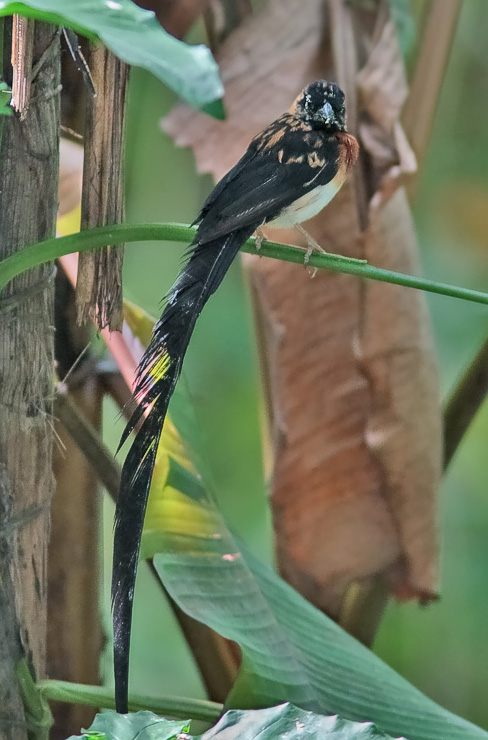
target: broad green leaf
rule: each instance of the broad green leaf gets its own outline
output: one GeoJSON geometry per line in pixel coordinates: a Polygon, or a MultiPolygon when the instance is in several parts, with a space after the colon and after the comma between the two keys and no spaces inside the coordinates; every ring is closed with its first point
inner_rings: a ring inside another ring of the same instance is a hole
{"type": "Polygon", "coordinates": [[[445,710],[426,697],[299,595],[275,573],[238,546],[199,479],[170,457],[164,480],[153,480],[143,538],[144,557],[154,556],[154,565],[165,587],[184,611],[240,645],[243,655],[242,669],[228,704],[235,707],[246,708],[269,706],[286,701],[306,709],[322,713],[336,713],[345,718],[361,722],[372,721],[384,731],[394,736],[404,735],[412,740],[471,740],[488,737],[487,733],[445,710]]]}
{"type": "Polygon", "coordinates": [[[145,731],[142,740],[168,740],[183,732],[185,740],[263,740],[319,740],[393,740],[371,723],[358,723],[342,719],[336,715],[326,716],[304,711],[288,703],[267,709],[242,711],[232,710],[224,714],[215,726],[200,736],[189,735],[187,727],[180,729],[181,724],[164,720],[148,711],[125,715],[116,715],[113,711],[97,716],[90,729],[83,734],[83,740],[104,740],[102,738],[122,740],[139,740],[141,731],[145,731]]]}
{"type": "Polygon", "coordinates": [[[388,736],[369,722],[361,723],[345,720],[336,715],[326,716],[304,711],[288,703],[266,709],[246,711],[233,710],[226,713],[213,728],[203,734],[199,740],[262,740],[274,740],[278,738],[288,740],[387,740],[388,736]]]}
{"type": "Polygon", "coordinates": [[[200,107],[222,98],[223,90],[217,65],[208,48],[203,45],[190,46],[174,38],[163,29],[156,19],[153,12],[142,9],[130,0],[30,0],[24,3],[13,0],[0,0],[0,17],[14,13],[70,27],[86,36],[100,38],[108,48],[127,63],[147,69],[192,105],[200,107]]]}
{"type": "Polygon", "coordinates": [[[90,728],[81,735],[71,736],[68,740],[115,740],[133,740],[137,738],[141,740],[171,740],[181,733],[186,733],[189,728],[188,722],[168,720],[148,711],[143,711],[124,715],[110,710],[97,715],[90,728]]]}
{"type": "MultiPolygon", "coordinates": [[[[436,705],[304,599],[272,571],[254,558],[236,543],[200,479],[194,472],[176,429],[170,424],[162,437],[148,503],[141,552],[142,557],[151,557],[164,585],[184,611],[240,645],[243,656],[242,668],[228,705],[246,708],[269,706],[286,701],[316,712],[335,714],[359,722],[373,722],[391,735],[404,735],[412,740],[466,740],[488,737],[487,733],[436,705]]],[[[191,418],[191,406],[178,391],[172,405],[172,412],[185,439],[190,439],[192,450],[198,447],[198,431],[191,418]]],[[[149,319],[141,324],[147,332],[149,319]]]]}

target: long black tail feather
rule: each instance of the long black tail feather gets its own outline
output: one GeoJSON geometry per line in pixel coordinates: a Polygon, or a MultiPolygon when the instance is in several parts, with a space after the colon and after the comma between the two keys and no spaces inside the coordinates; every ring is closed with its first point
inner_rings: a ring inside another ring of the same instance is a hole
{"type": "Polygon", "coordinates": [[[130,638],[135,581],[146,506],[159,442],[169,403],[181,371],[183,361],[197,319],[209,297],[216,291],[241,246],[260,224],[254,224],[214,240],[203,243],[198,242],[198,234],[188,262],[168,294],[165,308],[160,319],[155,326],[152,339],[138,367],[134,395],[137,405],[122,436],[119,448],[150,408],[129,451],[122,470],[121,483],[115,518],[112,590],[114,649],[115,697],[117,711],[127,713],[130,638]]]}

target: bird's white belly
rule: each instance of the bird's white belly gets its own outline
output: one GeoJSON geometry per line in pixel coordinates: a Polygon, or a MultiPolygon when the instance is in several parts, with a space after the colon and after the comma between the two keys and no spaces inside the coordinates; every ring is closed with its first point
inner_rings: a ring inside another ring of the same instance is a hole
{"type": "Polygon", "coordinates": [[[276,219],[269,223],[270,226],[287,227],[306,221],[319,213],[332,199],[340,189],[340,185],[333,180],[325,185],[319,186],[296,200],[281,213],[276,219]]]}

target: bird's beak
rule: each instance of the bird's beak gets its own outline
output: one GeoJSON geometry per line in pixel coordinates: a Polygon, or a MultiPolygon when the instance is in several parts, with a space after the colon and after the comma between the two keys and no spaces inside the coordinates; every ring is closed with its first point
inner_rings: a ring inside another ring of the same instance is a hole
{"type": "Polygon", "coordinates": [[[335,118],[335,114],[333,109],[330,103],[326,102],[322,108],[318,112],[320,118],[324,120],[325,123],[330,123],[334,122],[335,118]]]}

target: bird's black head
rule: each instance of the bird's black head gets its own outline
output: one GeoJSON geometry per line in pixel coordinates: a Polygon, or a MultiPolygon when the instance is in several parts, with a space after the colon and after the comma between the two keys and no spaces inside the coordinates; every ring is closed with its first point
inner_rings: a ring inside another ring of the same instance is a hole
{"type": "Polygon", "coordinates": [[[324,80],[319,80],[305,87],[294,103],[293,111],[295,115],[314,127],[331,131],[345,131],[346,125],[346,116],[344,100],[344,94],[340,87],[334,83],[329,83],[324,80]]]}

